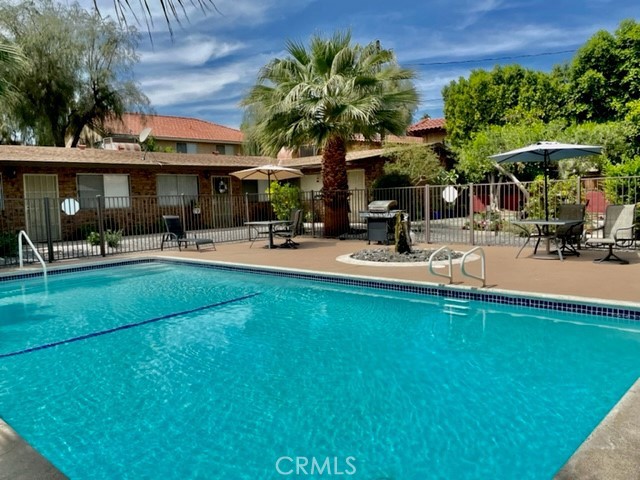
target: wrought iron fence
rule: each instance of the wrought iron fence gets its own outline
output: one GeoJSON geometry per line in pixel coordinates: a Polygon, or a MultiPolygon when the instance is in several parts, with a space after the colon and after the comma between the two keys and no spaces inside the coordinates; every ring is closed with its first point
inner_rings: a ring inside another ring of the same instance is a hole
{"type": "MultiPolygon", "coordinates": [[[[53,198],[4,199],[0,205],[0,267],[17,264],[17,234],[21,229],[26,231],[46,261],[147,251],[159,249],[164,229],[162,215],[179,215],[186,230],[197,237],[210,238],[219,243],[249,241],[249,230],[244,223],[248,221],[275,219],[272,199],[267,193],[244,195],[99,197],[71,199],[53,198]]],[[[304,236],[324,237],[328,210],[345,212],[345,228],[341,229],[341,238],[366,239],[367,224],[361,215],[372,200],[396,200],[398,209],[407,213],[410,221],[412,238],[415,243],[490,245],[521,245],[524,240],[522,229],[514,226],[519,219],[544,217],[542,182],[444,185],[367,190],[354,190],[330,195],[319,192],[302,192],[294,208],[303,208],[304,236]]],[[[586,229],[597,226],[608,204],[627,204],[640,202],[640,177],[609,177],[605,178],[578,178],[550,181],[548,189],[548,209],[550,217],[554,216],[560,203],[586,203],[586,229]]],[[[32,252],[24,251],[26,261],[36,261],[32,252]]]]}

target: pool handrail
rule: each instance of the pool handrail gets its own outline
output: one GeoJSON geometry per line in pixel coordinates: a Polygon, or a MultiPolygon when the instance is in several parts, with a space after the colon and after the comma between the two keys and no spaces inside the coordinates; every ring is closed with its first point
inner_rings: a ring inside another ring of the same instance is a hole
{"type": "Polygon", "coordinates": [[[486,287],[486,266],[485,255],[484,251],[482,247],[476,247],[464,253],[461,260],[461,275],[474,279],[482,281],[482,287],[486,287]],[[481,272],[480,276],[475,275],[470,273],[466,271],[465,262],[468,257],[477,251],[481,260],[481,272]]]}
{"type": "Polygon", "coordinates": [[[432,275],[446,278],[450,281],[447,283],[452,284],[452,261],[451,250],[447,246],[443,246],[433,252],[429,258],[429,271],[432,275]],[[433,263],[435,258],[440,252],[446,252],[447,256],[448,264],[448,274],[444,274],[440,273],[434,271],[433,263]]]}
{"type": "Polygon", "coordinates": [[[23,256],[23,245],[22,240],[24,236],[27,242],[31,247],[36,257],[41,264],[43,269],[43,275],[45,279],[47,276],[47,268],[45,263],[42,257],[29,237],[25,231],[21,230],[18,235],[18,242],[19,264],[20,268],[23,268],[24,261],[23,256]]]}

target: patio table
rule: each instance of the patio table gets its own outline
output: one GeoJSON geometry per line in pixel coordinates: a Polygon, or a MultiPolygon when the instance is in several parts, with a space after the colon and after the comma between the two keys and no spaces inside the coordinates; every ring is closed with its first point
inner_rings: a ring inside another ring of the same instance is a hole
{"type": "MultiPolygon", "coordinates": [[[[273,227],[276,225],[281,225],[290,223],[290,220],[270,220],[266,221],[251,221],[243,223],[247,226],[252,227],[267,227],[268,241],[267,248],[271,249],[274,248],[273,237],[273,227]]],[[[258,236],[262,233],[257,228],[258,236]]]]}
{"type": "Polygon", "coordinates": [[[518,252],[516,256],[517,259],[522,251],[533,238],[537,239],[533,254],[536,255],[541,239],[545,239],[546,245],[546,254],[549,255],[553,253],[557,253],[560,260],[563,261],[563,258],[560,246],[556,244],[556,251],[552,252],[550,249],[550,241],[555,238],[555,234],[550,232],[549,227],[565,226],[569,227],[583,223],[583,220],[566,220],[552,219],[548,220],[542,219],[529,219],[525,220],[519,220],[512,223],[527,233],[527,239],[518,252]],[[536,231],[531,232],[525,227],[532,225],[536,227],[536,231]]]}

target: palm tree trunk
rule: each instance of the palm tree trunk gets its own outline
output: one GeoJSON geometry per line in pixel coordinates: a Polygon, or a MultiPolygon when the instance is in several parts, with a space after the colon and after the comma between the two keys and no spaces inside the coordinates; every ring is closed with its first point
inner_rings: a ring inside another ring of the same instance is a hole
{"type": "Polygon", "coordinates": [[[325,214],[324,218],[325,236],[336,237],[349,231],[350,227],[349,221],[348,186],[346,167],[346,145],[344,139],[337,137],[331,137],[323,149],[322,162],[323,194],[325,214]]]}

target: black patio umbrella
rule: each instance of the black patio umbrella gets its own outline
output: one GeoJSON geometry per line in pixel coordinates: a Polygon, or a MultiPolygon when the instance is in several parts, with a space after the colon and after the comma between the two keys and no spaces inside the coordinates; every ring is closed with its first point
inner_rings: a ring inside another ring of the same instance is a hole
{"type": "Polygon", "coordinates": [[[548,178],[550,162],[564,159],[595,155],[601,154],[602,146],[583,145],[541,141],[531,145],[518,149],[490,156],[496,163],[539,162],[543,163],[544,177],[544,197],[545,219],[547,221],[549,216],[548,207],[548,178]]]}

